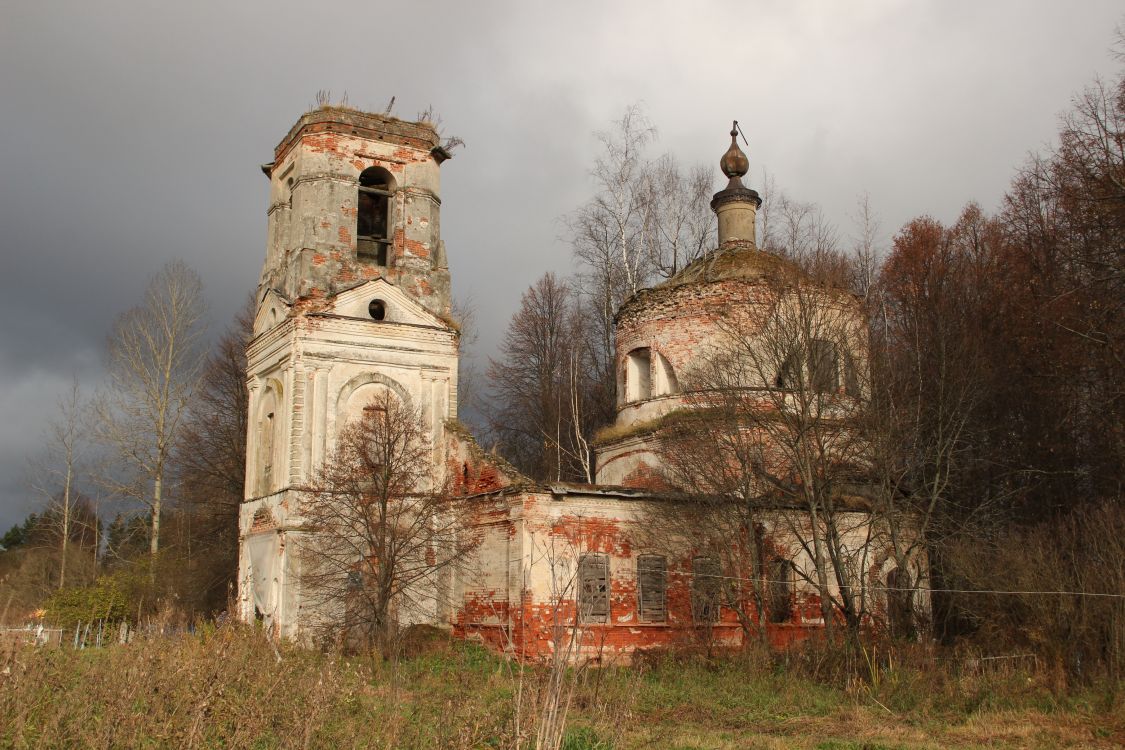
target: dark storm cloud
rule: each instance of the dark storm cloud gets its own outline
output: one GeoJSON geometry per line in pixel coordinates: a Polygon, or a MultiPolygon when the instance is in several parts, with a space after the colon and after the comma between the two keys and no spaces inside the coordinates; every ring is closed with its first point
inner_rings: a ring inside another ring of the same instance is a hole
{"type": "Polygon", "coordinates": [[[215,330],[222,328],[256,282],[264,253],[266,182],[257,168],[320,88],[348,94],[351,105],[379,110],[396,95],[396,115],[409,117],[433,103],[448,129],[468,142],[443,169],[443,230],[457,293],[477,300],[482,350],[493,351],[522,290],[545,270],[570,271],[570,258],[557,219],[589,195],[594,129],[603,128],[631,102],[642,101],[661,134],[657,149],[673,151],[683,162],[716,162],[730,117],[741,119],[751,139],[752,184],[764,165],[794,197],[820,202],[845,233],[856,195],[867,190],[888,235],[913,215],[928,212],[948,221],[971,198],[992,209],[1027,152],[1048,143],[1069,97],[1097,72],[1113,75],[1109,48],[1121,6],[1109,1],[1067,6],[1050,2],[814,3],[717,3],[688,11],[683,3],[240,3],[74,2],[8,3],[0,13],[0,338],[0,526],[26,512],[22,465],[38,445],[42,419],[76,371],[89,389],[99,380],[103,340],[115,316],[138,301],[146,279],[171,258],[183,258],[203,276],[215,330]]]}

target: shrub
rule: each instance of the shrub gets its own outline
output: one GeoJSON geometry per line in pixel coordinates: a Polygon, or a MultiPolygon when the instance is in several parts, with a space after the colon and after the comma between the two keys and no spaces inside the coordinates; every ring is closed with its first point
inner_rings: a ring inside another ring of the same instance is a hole
{"type": "Polygon", "coordinates": [[[80,622],[89,622],[100,619],[111,620],[121,620],[126,618],[130,609],[127,588],[119,576],[101,576],[91,586],[79,587],[69,587],[57,590],[48,599],[45,606],[47,620],[54,624],[65,627],[73,626],[80,622]]]}

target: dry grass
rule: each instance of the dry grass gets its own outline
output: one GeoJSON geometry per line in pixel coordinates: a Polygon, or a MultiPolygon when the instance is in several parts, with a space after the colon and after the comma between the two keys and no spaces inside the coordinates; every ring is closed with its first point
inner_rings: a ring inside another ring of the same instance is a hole
{"type": "MultiPolygon", "coordinates": [[[[24,649],[9,656],[0,679],[0,747],[217,747],[528,748],[546,679],[542,670],[518,668],[468,644],[457,644],[390,664],[283,647],[280,663],[262,633],[246,627],[227,627],[194,635],[77,652],[66,649],[24,649]]],[[[929,674],[901,667],[886,670],[877,680],[835,685],[831,675],[818,682],[800,675],[795,665],[756,660],[707,661],[696,658],[666,659],[633,668],[582,671],[564,747],[573,750],[645,748],[813,748],[824,750],[895,748],[1082,748],[1119,747],[1125,738],[1125,712],[1116,691],[1104,689],[1058,697],[1038,677],[1015,671],[983,675],[929,674]]]]}

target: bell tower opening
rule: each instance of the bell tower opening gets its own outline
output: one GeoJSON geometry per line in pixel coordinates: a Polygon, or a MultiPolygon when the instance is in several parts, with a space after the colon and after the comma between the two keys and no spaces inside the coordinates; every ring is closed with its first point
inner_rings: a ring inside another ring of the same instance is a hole
{"type": "Polygon", "coordinates": [[[357,259],[373,261],[379,266],[387,266],[388,250],[392,243],[389,228],[391,224],[391,199],[394,194],[394,180],[390,173],[382,167],[373,166],[363,170],[358,179],[357,212],[357,259]]]}

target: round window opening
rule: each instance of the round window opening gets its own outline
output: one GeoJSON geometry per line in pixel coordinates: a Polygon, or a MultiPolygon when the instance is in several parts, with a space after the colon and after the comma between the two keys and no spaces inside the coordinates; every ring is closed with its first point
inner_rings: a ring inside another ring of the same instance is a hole
{"type": "Polygon", "coordinates": [[[384,320],[386,315],[386,305],[384,301],[376,299],[369,302],[369,315],[375,320],[384,320]]]}

